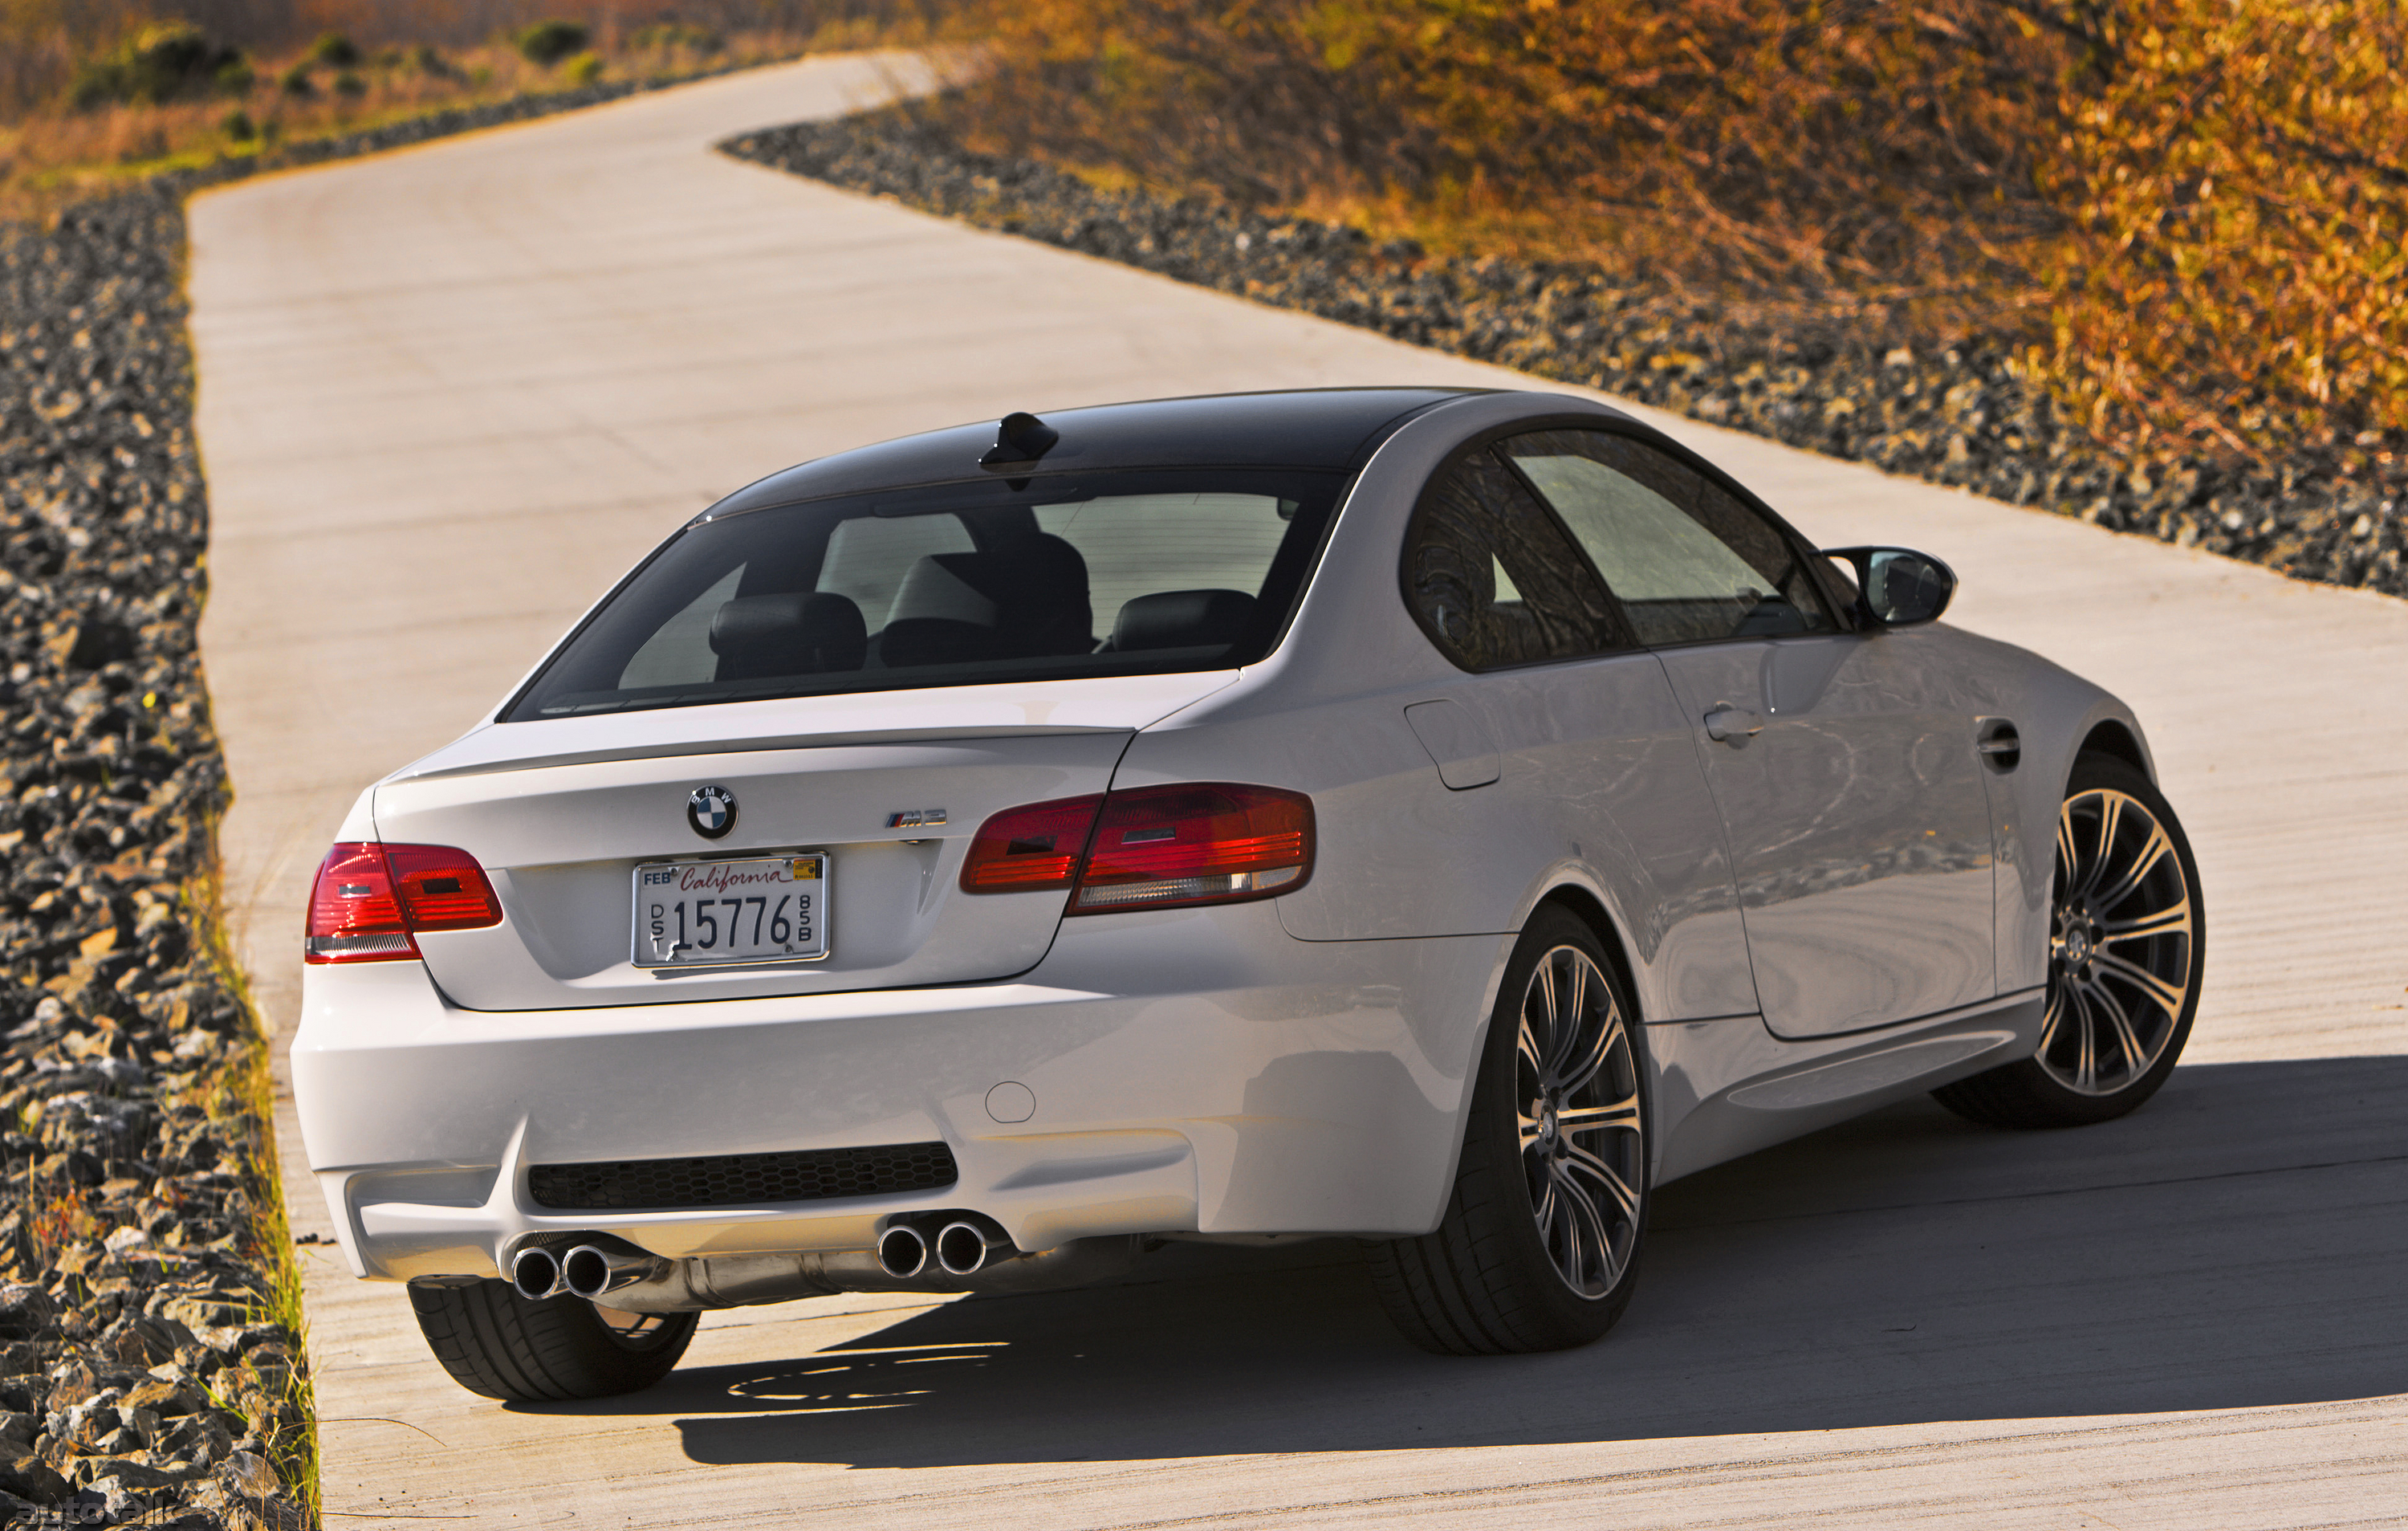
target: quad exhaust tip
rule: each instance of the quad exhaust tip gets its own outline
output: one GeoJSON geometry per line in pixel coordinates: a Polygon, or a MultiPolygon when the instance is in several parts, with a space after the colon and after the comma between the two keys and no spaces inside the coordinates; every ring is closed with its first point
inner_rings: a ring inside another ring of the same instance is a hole
{"type": "Polygon", "coordinates": [[[943,1227],[937,1236],[936,1247],[938,1262],[944,1272],[953,1277],[966,1277],[978,1272],[987,1262],[995,1245],[983,1230],[969,1221],[953,1221],[943,1227]]]}
{"type": "Polygon", "coordinates": [[[564,1280],[562,1263],[546,1249],[532,1246],[519,1251],[510,1263],[510,1279],[513,1286],[522,1296],[531,1300],[548,1299],[567,1290],[564,1280]]]}
{"type": "Polygon", "coordinates": [[[927,1266],[929,1251],[927,1240],[914,1228],[903,1223],[888,1229],[878,1240],[877,1256],[881,1266],[888,1276],[899,1278],[910,1278],[920,1275],[927,1266]]]}
{"type": "Polygon", "coordinates": [[[645,1252],[588,1244],[572,1249],[561,1262],[561,1277],[566,1292],[591,1302],[625,1288],[665,1274],[668,1262],[645,1252]]]}

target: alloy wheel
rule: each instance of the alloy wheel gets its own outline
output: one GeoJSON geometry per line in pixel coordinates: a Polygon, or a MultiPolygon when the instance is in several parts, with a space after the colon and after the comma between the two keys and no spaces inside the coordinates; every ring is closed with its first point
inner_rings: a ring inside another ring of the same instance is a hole
{"type": "Polygon", "coordinates": [[[2037,1060],[2052,1080],[2082,1095],[2106,1097],[2129,1087],[2150,1072],[2174,1035],[2191,994],[2195,931],[2193,893],[2172,838],[2148,807],[2134,796],[2113,788],[2095,788],[2069,796],[2060,812],[2051,931],[2047,1004],[2037,1060]]]}
{"type": "Polygon", "coordinates": [[[1515,1096],[1521,1153],[1533,1217],[1548,1259],[1566,1286],[1580,1296],[1601,1299],[1612,1292],[1635,1252],[1641,1226],[1646,1148],[1638,1075],[1631,1041],[1612,989],[1592,959],[1577,946],[1563,945],[1547,951],[1533,972],[1521,1004],[1515,1096]]]}

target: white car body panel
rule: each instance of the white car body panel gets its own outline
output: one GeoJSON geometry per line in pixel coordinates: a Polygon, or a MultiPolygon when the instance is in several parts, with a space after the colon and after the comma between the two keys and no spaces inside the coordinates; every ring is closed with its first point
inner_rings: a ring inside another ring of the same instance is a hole
{"type": "Polygon", "coordinates": [[[1770,1028],[1785,1037],[1842,1033],[1979,1003],[1995,996],[1993,837],[1983,768],[1972,752],[1975,716],[1991,712],[1985,698],[1954,695],[1946,629],[1922,629],[1699,644],[1666,650],[1659,656],[1692,720],[1735,703],[1758,715],[1762,732],[1716,742],[1699,723],[1689,724],[1728,832],[1758,999],[1770,1028]],[[1911,945],[1897,940],[1901,928],[1919,932],[1911,945]]]}

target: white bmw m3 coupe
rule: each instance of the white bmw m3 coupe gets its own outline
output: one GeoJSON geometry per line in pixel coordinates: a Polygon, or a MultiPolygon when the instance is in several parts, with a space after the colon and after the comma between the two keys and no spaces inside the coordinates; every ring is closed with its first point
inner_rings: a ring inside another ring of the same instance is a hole
{"type": "Polygon", "coordinates": [[[695,517],[622,580],[482,725],[364,793],[316,877],[294,1078],[309,1159],[358,1276],[406,1282],[435,1355],[466,1388],[518,1400],[594,1396],[647,1387],[676,1364],[703,1310],[851,1290],[1010,1291],[1097,1279],[1169,1240],[1354,1237],[1403,1333],[1440,1352],[1533,1351],[1597,1339],[1628,1302],[1656,1185],[1920,1091],[1997,1126],[2077,1125],[2130,1111],[2167,1078],[2193,1020],[2204,947],[2197,869],[2127,706],[2034,655],[1939,625],[1955,575],[1903,548],[1818,550],[1712,463],[1611,408],[1551,394],[1369,388],[1126,403],[939,431],[816,460],[761,480],[695,517]]]}

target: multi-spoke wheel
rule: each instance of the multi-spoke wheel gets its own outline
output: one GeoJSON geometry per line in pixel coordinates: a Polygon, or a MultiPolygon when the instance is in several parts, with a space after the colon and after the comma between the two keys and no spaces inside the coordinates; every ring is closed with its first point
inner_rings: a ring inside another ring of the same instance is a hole
{"type": "Polygon", "coordinates": [[[1600,966],[1581,946],[1566,943],[1543,952],[1526,988],[1520,1010],[1516,1057],[1517,1133],[1533,1220],[1553,1267],[1570,1289],[1586,1297],[1603,1297],[1618,1284],[1640,1240],[1641,1190],[1645,1177],[1640,1086],[1627,1021],[1600,966]]]}
{"type": "Polygon", "coordinates": [[[1441,1353],[1489,1353],[1558,1349],[1590,1342],[1609,1329],[1629,1299],[1642,1238],[1648,1197],[1648,1114],[1638,1022],[1593,931],[1567,911],[1549,905],[1533,917],[1509,961],[1471,1102],[1456,1183],[1440,1226],[1428,1235],[1371,1246],[1369,1263],[1384,1305],[1409,1339],[1441,1353]]]}
{"type": "Polygon", "coordinates": [[[2153,1094],[2173,1067],[2197,1010],[2204,930],[2195,862],[2172,808],[2141,772],[2115,758],[2086,754],[2076,763],[2058,818],[2048,957],[2046,1007],[2036,1054],[1936,1091],[1941,1102],[1972,1119],[2006,1126],[2056,1126],[2101,1120],[2128,1112],[2153,1094]]]}

